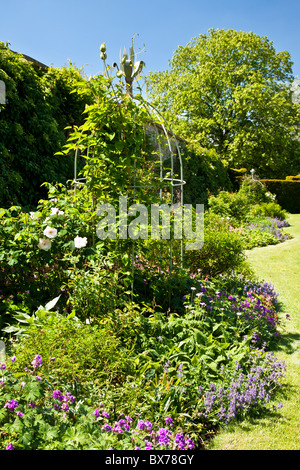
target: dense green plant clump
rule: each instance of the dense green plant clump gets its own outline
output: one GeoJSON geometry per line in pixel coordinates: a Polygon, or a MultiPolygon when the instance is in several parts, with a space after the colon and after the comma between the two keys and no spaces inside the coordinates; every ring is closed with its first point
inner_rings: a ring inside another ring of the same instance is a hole
{"type": "Polygon", "coordinates": [[[38,67],[21,55],[11,51],[8,45],[0,42],[0,79],[4,81],[6,86],[6,103],[0,111],[0,207],[9,207],[14,204],[25,206],[35,207],[39,198],[46,196],[41,185],[44,181],[53,182],[64,182],[73,176],[73,158],[70,156],[63,159],[54,155],[65,143],[69,133],[64,127],[81,123],[85,105],[90,102],[88,86],[83,89],[83,85],[86,81],[80,70],[71,64],[61,69],[38,67]]]}

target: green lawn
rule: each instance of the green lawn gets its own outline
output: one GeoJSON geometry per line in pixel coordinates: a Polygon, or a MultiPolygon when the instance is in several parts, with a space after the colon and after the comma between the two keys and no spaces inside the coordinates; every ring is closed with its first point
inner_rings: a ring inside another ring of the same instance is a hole
{"type": "Polygon", "coordinates": [[[280,317],[282,321],[282,339],[275,354],[278,359],[283,359],[287,365],[287,376],[281,391],[276,397],[275,403],[283,403],[283,408],[276,412],[268,413],[263,417],[255,419],[248,419],[241,423],[237,423],[224,427],[211,443],[209,449],[214,450],[300,450],[300,310],[299,306],[300,294],[300,214],[290,216],[289,220],[291,227],[284,229],[295,237],[294,238],[278,245],[252,249],[246,253],[257,275],[262,279],[273,284],[279,293],[280,309],[280,317]],[[290,321],[285,320],[286,313],[290,315],[290,321]]]}

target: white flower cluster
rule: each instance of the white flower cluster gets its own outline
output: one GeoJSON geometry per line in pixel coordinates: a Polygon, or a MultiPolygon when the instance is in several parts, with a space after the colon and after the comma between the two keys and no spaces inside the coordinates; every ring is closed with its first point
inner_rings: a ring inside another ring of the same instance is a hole
{"type": "Polygon", "coordinates": [[[265,194],[267,198],[272,200],[273,202],[276,198],[276,197],[275,195],[268,192],[265,193],[265,194]]]}
{"type": "Polygon", "coordinates": [[[45,250],[43,251],[48,251],[51,247],[51,239],[55,238],[57,235],[57,229],[48,226],[44,229],[43,234],[48,238],[40,238],[39,241],[39,248],[45,250]]]}
{"type": "MultiPolygon", "coordinates": [[[[44,230],[43,233],[47,238],[39,238],[39,245],[38,243],[39,248],[45,251],[48,251],[51,247],[51,243],[52,245],[51,239],[54,239],[57,235],[57,229],[53,228],[48,225],[47,226],[44,230]]],[[[76,236],[74,240],[75,249],[76,248],[82,248],[86,246],[87,244],[87,239],[86,237],[82,237],[76,236]]],[[[62,215],[65,213],[56,208],[51,208],[51,215],[62,215]]],[[[49,220],[49,216],[45,220],[45,221],[49,220]]],[[[32,217],[34,213],[31,213],[30,216],[32,217]]]]}

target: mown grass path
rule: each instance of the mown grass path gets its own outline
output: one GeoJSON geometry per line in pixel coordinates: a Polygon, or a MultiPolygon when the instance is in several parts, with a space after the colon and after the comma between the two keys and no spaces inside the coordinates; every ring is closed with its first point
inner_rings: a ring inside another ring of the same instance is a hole
{"type": "Polygon", "coordinates": [[[300,214],[289,216],[289,222],[291,226],[285,229],[295,237],[279,245],[253,249],[247,252],[247,256],[258,277],[272,283],[279,294],[280,308],[279,318],[281,319],[282,337],[275,354],[278,359],[284,360],[287,366],[287,372],[282,389],[275,399],[274,403],[282,402],[283,408],[276,412],[270,412],[259,418],[251,419],[224,427],[211,443],[209,449],[214,450],[300,450],[300,214]],[[285,320],[286,313],[290,315],[290,321],[285,320]]]}

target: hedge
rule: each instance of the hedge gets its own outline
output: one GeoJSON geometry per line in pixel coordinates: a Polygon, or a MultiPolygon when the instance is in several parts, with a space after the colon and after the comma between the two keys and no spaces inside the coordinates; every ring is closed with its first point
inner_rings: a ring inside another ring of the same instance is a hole
{"type": "Polygon", "coordinates": [[[6,208],[15,205],[35,207],[39,199],[47,196],[41,185],[46,181],[51,183],[64,182],[73,177],[73,158],[67,156],[63,159],[54,153],[61,150],[66,141],[69,132],[64,127],[71,125],[80,124],[83,119],[82,115],[88,98],[78,92],[72,93],[80,84],[86,82],[80,70],[71,65],[59,69],[36,66],[33,62],[27,60],[23,56],[10,50],[7,44],[0,41],[0,80],[4,80],[6,87],[6,104],[1,106],[0,115],[0,207],[6,208]]]}
{"type": "Polygon", "coordinates": [[[265,184],[268,190],[272,193],[276,195],[277,202],[284,209],[291,213],[300,213],[300,180],[294,179],[295,180],[289,179],[284,180],[274,179],[262,179],[261,181],[265,184]]]}

